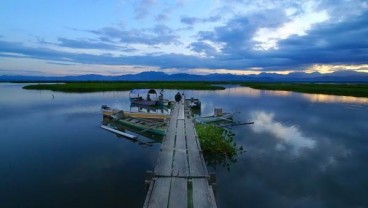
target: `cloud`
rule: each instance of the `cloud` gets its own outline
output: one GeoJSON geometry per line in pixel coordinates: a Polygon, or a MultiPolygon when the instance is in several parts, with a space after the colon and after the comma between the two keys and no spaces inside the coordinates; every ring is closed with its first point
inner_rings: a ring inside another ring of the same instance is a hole
{"type": "Polygon", "coordinates": [[[160,14],[158,14],[155,19],[157,21],[164,21],[168,19],[168,16],[166,14],[162,13],[160,14]]]}
{"type": "Polygon", "coordinates": [[[136,49],[130,47],[126,47],[120,46],[116,44],[111,44],[100,42],[85,40],[77,40],[62,38],[58,38],[59,43],[55,44],[62,47],[76,48],[79,49],[92,49],[109,50],[113,50],[129,52],[135,51],[136,49]]]}
{"type": "Polygon", "coordinates": [[[343,0],[324,0],[319,2],[317,5],[317,9],[325,10],[329,13],[331,17],[335,17],[334,18],[330,20],[336,22],[344,21],[350,18],[353,18],[362,14],[367,11],[368,7],[368,2],[365,0],[357,0],[353,1],[343,0]]]}
{"type": "Polygon", "coordinates": [[[182,16],[180,19],[180,20],[183,24],[192,25],[196,24],[197,23],[201,23],[216,22],[220,20],[221,20],[221,16],[213,16],[206,18],[198,18],[194,17],[182,16]]]}
{"type": "Polygon", "coordinates": [[[200,53],[204,53],[208,56],[213,56],[217,54],[217,50],[209,44],[204,42],[193,42],[195,43],[190,44],[189,48],[190,48],[194,51],[200,53]]]}
{"type": "Polygon", "coordinates": [[[50,61],[52,62],[47,62],[45,63],[57,65],[68,66],[77,65],[75,64],[68,63],[58,62],[54,62],[50,61]]]}
{"type": "Polygon", "coordinates": [[[155,45],[160,44],[168,44],[179,43],[179,39],[177,35],[175,35],[174,30],[164,25],[157,25],[153,28],[147,29],[139,29],[123,30],[113,27],[105,27],[101,29],[97,30],[90,30],[91,33],[98,35],[101,40],[108,41],[116,40],[120,42],[120,43],[137,44],[155,45]]]}
{"type": "Polygon", "coordinates": [[[348,20],[338,23],[328,23],[320,24],[314,28],[306,36],[293,36],[279,42],[279,46],[280,50],[270,52],[268,55],[281,58],[289,58],[300,64],[323,63],[353,63],[357,64],[362,63],[367,63],[368,57],[368,41],[366,37],[368,36],[368,28],[365,26],[368,25],[368,12],[359,16],[352,20],[348,20]]]}
{"type": "Polygon", "coordinates": [[[149,14],[149,9],[153,7],[156,2],[155,0],[140,0],[135,3],[135,10],[134,8],[135,18],[137,19],[141,19],[145,17],[149,14]]]}
{"type": "Polygon", "coordinates": [[[274,11],[268,17],[264,17],[265,14],[255,15],[254,18],[241,16],[231,19],[228,23],[221,27],[217,27],[212,31],[202,31],[198,33],[199,39],[216,43],[220,43],[224,45],[221,52],[216,58],[225,61],[229,61],[231,65],[235,67],[236,63],[242,62],[244,67],[249,67],[254,66],[263,67],[263,70],[270,70],[290,68],[303,68],[312,64],[320,63],[339,64],[345,63],[354,64],[358,64],[367,63],[368,57],[368,40],[364,37],[368,37],[368,12],[359,16],[340,22],[331,22],[321,23],[310,29],[306,35],[294,35],[278,42],[278,49],[263,51],[254,50],[254,45],[258,43],[251,39],[259,27],[276,27],[282,24],[288,17],[283,17],[273,18],[279,11],[274,11]],[[258,19],[258,21],[253,21],[253,19],[258,19]],[[272,20],[268,21],[270,17],[272,20]]]}
{"type": "MultiPolygon", "coordinates": [[[[21,43],[13,42],[0,41],[0,48],[2,48],[3,53],[0,53],[0,57],[8,57],[8,54],[20,54],[24,57],[44,60],[51,61],[66,61],[75,63],[88,64],[118,65],[134,65],[153,66],[157,66],[164,69],[167,68],[195,68],[195,66],[201,63],[204,63],[202,59],[198,57],[193,56],[189,56],[178,54],[163,54],[159,55],[155,54],[150,54],[138,56],[116,56],[107,53],[99,55],[83,53],[75,53],[63,51],[60,51],[43,47],[33,47],[27,46],[21,43]]],[[[17,56],[18,58],[22,58],[22,56],[17,56]]]]}
{"type": "Polygon", "coordinates": [[[149,47],[159,47],[172,44],[178,48],[177,52],[149,53],[137,50],[134,56],[118,56],[104,53],[100,55],[84,53],[73,53],[66,50],[61,51],[48,48],[48,44],[41,44],[42,47],[33,47],[17,42],[0,41],[1,55],[3,57],[16,54],[17,57],[22,56],[50,61],[61,61],[70,60],[76,63],[114,65],[138,65],[158,67],[165,69],[171,68],[182,69],[219,69],[240,70],[255,67],[261,71],[272,71],[289,69],[296,70],[303,70],[314,64],[366,64],[368,59],[368,21],[368,12],[337,22],[326,22],[315,25],[304,35],[293,35],[278,42],[278,48],[265,51],[255,51],[253,46],[258,43],[251,38],[260,27],[277,27],[290,19],[282,11],[276,10],[269,11],[245,16],[237,16],[229,20],[222,26],[216,27],[212,30],[198,32],[196,39],[185,45],[179,42],[180,39],[170,27],[161,24],[148,29],[135,29],[127,30],[114,27],[105,27],[99,30],[87,31],[98,36],[98,41],[90,39],[77,39],[59,38],[59,46],[86,49],[123,50],[128,51],[130,44],[143,44],[149,47]],[[203,53],[207,57],[180,54],[180,47],[186,47],[197,53],[203,53]],[[127,48],[119,46],[124,43],[127,48]]]}
{"type": "Polygon", "coordinates": [[[278,27],[288,19],[288,18],[282,10],[277,9],[273,10],[265,10],[261,12],[250,15],[244,16],[237,16],[231,19],[223,26],[217,27],[212,31],[202,31],[198,33],[199,40],[207,40],[212,42],[216,42],[225,44],[223,51],[226,53],[235,53],[238,51],[247,51],[252,50],[255,43],[252,38],[259,28],[265,27],[270,28],[278,27]]]}
{"type": "Polygon", "coordinates": [[[300,154],[300,151],[305,148],[310,149],[314,149],[316,141],[308,137],[304,136],[296,126],[287,126],[275,121],[274,118],[274,114],[271,114],[263,112],[256,112],[252,114],[252,119],[255,123],[251,127],[254,132],[259,133],[270,133],[278,139],[276,149],[281,150],[285,150],[290,146],[292,153],[296,154],[300,154]]]}
{"type": "Polygon", "coordinates": [[[12,70],[14,69],[4,69],[0,68],[0,74],[3,75],[21,75],[19,74],[24,75],[32,76],[41,75],[48,75],[43,72],[38,70],[22,69],[12,70]]]}

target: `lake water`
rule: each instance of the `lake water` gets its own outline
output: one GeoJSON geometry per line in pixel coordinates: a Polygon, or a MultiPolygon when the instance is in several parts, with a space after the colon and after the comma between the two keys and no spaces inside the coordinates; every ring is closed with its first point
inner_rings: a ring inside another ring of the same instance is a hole
{"type": "MultiPolygon", "coordinates": [[[[230,86],[224,91],[185,91],[186,95],[200,98],[202,102],[202,115],[212,114],[214,107],[222,107],[225,112],[236,112],[235,119],[240,122],[255,121],[254,125],[235,126],[231,129],[236,135],[236,142],[246,150],[230,168],[217,167],[215,171],[217,178],[216,196],[218,207],[368,207],[368,99],[339,96],[313,95],[278,91],[261,91],[243,87],[230,86]]],[[[117,136],[100,128],[102,117],[99,108],[103,104],[122,109],[129,109],[128,92],[89,93],[85,94],[44,91],[22,90],[23,84],[0,83],[0,207],[142,207],[146,193],[144,182],[146,170],[152,170],[156,162],[160,143],[148,147],[117,136]]],[[[166,90],[165,95],[172,98],[176,91],[166,90]]]]}

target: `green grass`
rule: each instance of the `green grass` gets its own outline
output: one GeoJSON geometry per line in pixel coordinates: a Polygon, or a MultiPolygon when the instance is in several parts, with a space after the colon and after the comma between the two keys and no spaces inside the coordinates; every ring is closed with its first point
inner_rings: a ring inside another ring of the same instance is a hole
{"type": "Polygon", "coordinates": [[[190,90],[221,90],[225,89],[224,87],[214,86],[210,83],[194,82],[69,82],[71,83],[47,84],[35,84],[24,86],[23,89],[42,90],[46,90],[66,92],[79,92],[77,93],[86,92],[90,92],[113,91],[128,91],[132,89],[167,89],[190,90]]]}
{"type": "Polygon", "coordinates": [[[144,89],[148,88],[159,89],[195,90],[222,90],[226,88],[212,84],[239,84],[242,86],[247,86],[255,89],[272,90],[280,90],[307,93],[318,94],[339,95],[361,97],[368,97],[368,84],[347,84],[343,83],[335,84],[301,83],[260,83],[256,82],[250,83],[225,83],[215,82],[211,83],[207,82],[71,82],[67,83],[48,84],[44,83],[38,84],[33,84],[23,87],[24,89],[43,90],[48,90],[66,92],[74,92],[78,93],[89,92],[114,91],[128,91],[132,89],[144,89]]]}
{"type": "Polygon", "coordinates": [[[236,144],[233,138],[234,134],[228,130],[216,126],[211,124],[196,124],[195,128],[197,132],[203,154],[207,164],[213,167],[220,165],[227,168],[229,171],[231,164],[236,162],[239,155],[243,153],[243,147],[236,144]]]}
{"type": "Polygon", "coordinates": [[[347,96],[364,97],[368,97],[368,84],[329,84],[307,83],[243,83],[240,85],[250,87],[255,89],[270,90],[277,90],[290,91],[306,93],[317,94],[340,95],[347,96]]]}

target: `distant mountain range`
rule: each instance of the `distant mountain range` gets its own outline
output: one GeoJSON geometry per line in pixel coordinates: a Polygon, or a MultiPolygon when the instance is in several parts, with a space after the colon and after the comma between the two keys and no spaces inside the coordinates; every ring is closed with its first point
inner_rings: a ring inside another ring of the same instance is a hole
{"type": "Polygon", "coordinates": [[[235,82],[256,81],[279,82],[368,82],[368,73],[365,73],[353,71],[342,71],[326,74],[322,74],[317,72],[311,73],[296,72],[285,75],[274,73],[263,73],[256,75],[245,75],[223,74],[218,74],[198,75],[182,73],[172,74],[168,74],[161,72],[156,72],[150,71],[136,74],[132,74],[117,76],[107,76],[92,74],[76,76],[63,76],[59,77],[39,76],[28,76],[6,75],[0,76],[0,82],[51,82],[74,81],[209,81],[228,81],[235,82]]]}

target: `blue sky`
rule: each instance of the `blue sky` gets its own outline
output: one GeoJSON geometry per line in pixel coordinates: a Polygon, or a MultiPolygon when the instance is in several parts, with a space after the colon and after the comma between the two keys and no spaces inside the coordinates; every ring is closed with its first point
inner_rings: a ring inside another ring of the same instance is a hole
{"type": "Polygon", "coordinates": [[[137,73],[145,71],[160,71],[168,73],[187,73],[200,74],[217,73],[256,74],[264,72],[280,73],[284,74],[292,72],[318,72],[325,73],[343,70],[352,70],[368,73],[368,1],[364,0],[216,0],[209,1],[181,0],[166,1],[154,0],[67,0],[60,1],[42,0],[2,0],[0,11],[0,75],[48,75],[52,76],[88,74],[117,75],[137,73]]]}

